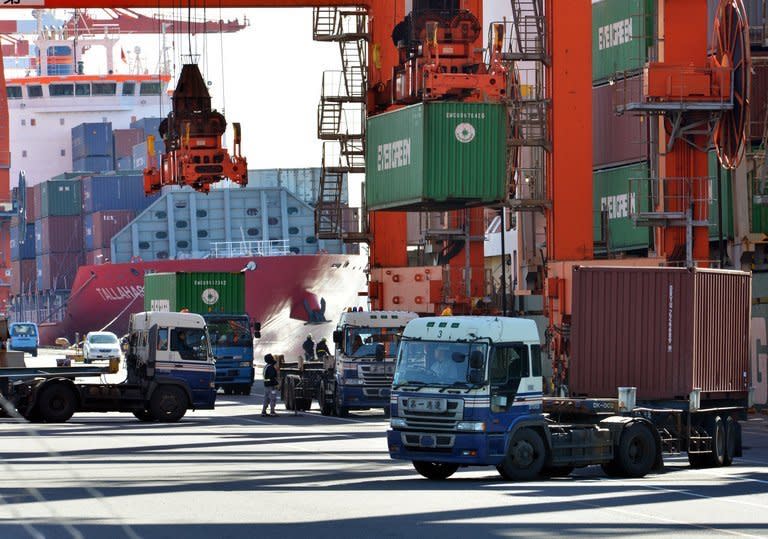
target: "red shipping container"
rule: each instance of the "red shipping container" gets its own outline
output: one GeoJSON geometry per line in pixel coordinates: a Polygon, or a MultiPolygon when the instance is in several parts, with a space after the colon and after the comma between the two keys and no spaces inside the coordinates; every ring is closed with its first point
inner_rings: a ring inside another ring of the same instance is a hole
{"type": "Polygon", "coordinates": [[[38,214],[39,206],[36,200],[34,187],[26,187],[26,222],[31,224],[38,219],[38,214]]]}
{"type": "Polygon", "coordinates": [[[128,129],[117,129],[113,130],[114,150],[114,158],[117,159],[123,157],[132,157],[133,153],[133,146],[137,145],[144,141],[144,133],[142,129],[138,128],[130,128],[128,129]]]}
{"type": "Polygon", "coordinates": [[[11,269],[11,295],[19,295],[28,293],[32,293],[36,291],[36,262],[33,258],[26,260],[21,260],[12,262],[11,269]]]}
{"type": "Polygon", "coordinates": [[[106,211],[96,212],[92,214],[93,237],[93,249],[105,248],[109,248],[112,237],[121,230],[133,220],[135,212],[131,210],[110,210],[106,211]]]}
{"type": "Polygon", "coordinates": [[[53,289],[62,290],[70,290],[79,266],[83,265],[84,257],[81,251],[77,253],[51,253],[42,255],[41,265],[42,267],[42,279],[41,284],[43,290],[53,289]]]}
{"type": "Polygon", "coordinates": [[[623,81],[615,86],[609,84],[593,88],[592,98],[593,104],[592,114],[593,122],[593,168],[604,168],[642,161],[648,159],[648,143],[649,137],[647,129],[648,121],[646,117],[630,113],[619,115],[615,114],[615,106],[620,98],[639,100],[642,92],[641,77],[637,76],[623,81]]]}
{"type": "Polygon", "coordinates": [[[42,254],[55,253],[82,253],[84,249],[83,236],[83,224],[82,217],[78,215],[76,216],[53,216],[41,219],[42,233],[41,237],[42,245],[42,254]]]}
{"type": "Polygon", "coordinates": [[[766,113],[768,109],[768,53],[759,53],[755,51],[752,54],[752,64],[753,74],[751,79],[750,100],[750,137],[752,141],[756,143],[761,140],[766,120],[766,113]]]}
{"type": "Polygon", "coordinates": [[[110,262],[111,252],[109,248],[102,248],[86,252],[85,257],[85,261],[86,265],[98,265],[110,262]]]}
{"type": "Polygon", "coordinates": [[[751,275],[744,272],[702,269],[660,268],[577,267],[573,271],[573,293],[571,339],[571,359],[568,372],[571,396],[616,397],[618,387],[637,387],[637,400],[687,400],[693,388],[701,388],[701,400],[746,398],[748,391],[750,313],[751,309],[751,275]]]}

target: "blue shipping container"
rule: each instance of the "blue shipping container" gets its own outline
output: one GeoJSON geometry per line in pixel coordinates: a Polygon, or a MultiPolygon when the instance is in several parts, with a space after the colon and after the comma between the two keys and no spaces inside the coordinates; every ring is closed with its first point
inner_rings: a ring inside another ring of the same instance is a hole
{"type": "Polygon", "coordinates": [[[84,123],[72,128],[72,152],[73,160],[94,156],[112,156],[114,149],[112,126],[111,122],[103,123],[84,123]]]}
{"type": "Polygon", "coordinates": [[[159,130],[159,125],[165,119],[158,117],[145,117],[130,123],[130,128],[135,128],[142,129],[144,133],[144,139],[151,135],[155,135],[156,142],[160,139],[159,130]]]}
{"type": "MultiPolygon", "coordinates": [[[[147,148],[147,141],[133,146],[133,164],[136,169],[143,169],[149,166],[149,158],[147,148]]],[[[164,143],[160,140],[155,140],[155,161],[156,165],[159,165],[159,158],[160,154],[164,153],[164,143]]]]}
{"type": "Polygon", "coordinates": [[[14,262],[20,260],[19,245],[19,228],[15,226],[11,226],[10,235],[10,239],[11,261],[14,262]]]}
{"type": "Polygon", "coordinates": [[[43,263],[42,255],[38,255],[36,258],[36,290],[43,290],[43,263]]]}
{"type": "Polygon", "coordinates": [[[73,170],[79,172],[95,172],[99,173],[113,170],[114,163],[112,156],[92,156],[73,160],[73,170]]]}
{"type": "Polygon", "coordinates": [[[84,220],[84,242],[86,251],[90,251],[93,250],[93,215],[89,213],[85,215],[84,220]]]}
{"type": "Polygon", "coordinates": [[[121,171],[130,170],[134,170],[133,164],[133,160],[131,156],[126,156],[128,157],[123,157],[116,159],[115,164],[115,170],[121,171]]]}
{"type": "Polygon", "coordinates": [[[36,246],[35,223],[25,224],[25,237],[24,242],[19,244],[19,255],[21,260],[25,260],[34,259],[36,255],[36,246]]]}
{"type": "Polygon", "coordinates": [[[84,178],[82,184],[83,212],[87,214],[99,211],[114,210],[131,210],[138,213],[150,205],[160,195],[146,196],[144,190],[143,175],[106,175],[84,178]]]}

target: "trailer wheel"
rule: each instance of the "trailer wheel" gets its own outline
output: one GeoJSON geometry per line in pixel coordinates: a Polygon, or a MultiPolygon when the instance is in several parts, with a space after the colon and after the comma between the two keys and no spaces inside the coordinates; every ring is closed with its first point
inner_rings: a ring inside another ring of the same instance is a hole
{"type": "Polygon", "coordinates": [[[285,392],[285,406],[286,410],[291,411],[295,411],[295,398],[294,391],[295,393],[294,380],[291,376],[286,379],[285,392]]]}
{"type": "Polygon", "coordinates": [[[606,476],[611,477],[622,477],[622,472],[618,464],[614,461],[612,461],[601,464],[602,469],[606,476]]]}
{"type": "Polygon", "coordinates": [[[137,410],[132,413],[138,419],[143,422],[151,422],[155,421],[155,418],[149,410],[143,409],[145,410],[137,410]]]}
{"type": "Polygon", "coordinates": [[[341,396],[336,392],[334,396],[334,414],[339,417],[344,418],[349,416],[349,407],[343,406],[341,396]]]}
{"type": "Polygon", "coordinates": [[[545,466],[541,472],[541,476],[548,478],[567,477],[573,472],[574,468],[573,466],[545,466]]]}
{"type": "Polygon", "coordinates": [[[174,422],[178,421],[185,415],[188,403],[187,397],[183,390],[178,387],[169,385],[159,387],[154,391],[150,400],[150,404],[149,409],[155,420],[163,422],[174,422]]]}
{"type": "Polygon", "coordinates": [[[619,469],[623,476],[637,478],[647,475],[653,467],[657,452],[656,441],[648,426],[642,423],[633,423],[623,430],[617,452],[616,459],[619,469]]]}
{"type": "Polygon", "coordinates": [[[416,471],[425,478],[432,480],[445,480],[455,473],[458,469],[460,465],[453,464],[417,461],[413,461],[412,463],[416,471]]]}
{"type": "Polygon", "coordinates": [[[718,416],[710,415],[705,418],[702,426],[707,434],[712,437],[712,448],[710,452],[694,454],[689,453],[689,462],[692,468],[706,468],[723,466],[725,458],[726,448],[726,431],[722,419],[718,416]]]}
{"type": "Polygon", "coordinates": [[[241,387],[241,394],[245,396],[249,396],[251,394],[252,388],[252,384],[243,384],[241,387]]]}
{"type": "Polygon", "coordinates": [[[547,457],[544,443],[538,433],[528,428],[521,428],[514,434],[502,463],[497,466],[497,470],[504,479],[515,481],[525,481],[535,479],[542,470],[547,457]]]}
{"type": "Polygon", "coordinates": [[[54,383],[42,389],[37,399],[37,410],[42,420],[49,423],[63,423],[70,419],[75,412],[77,396],[71,387],[62,383],[54,383]]]}
{"type": "Polygon", "coordinates": [[[726,420],[725,425],[725,450],[723,462],[723,466],[729,466],[731,465],[736,454],[739,443],[738,439],[739,435],[739,431],[737,423],[730,415],[726,420]]]}

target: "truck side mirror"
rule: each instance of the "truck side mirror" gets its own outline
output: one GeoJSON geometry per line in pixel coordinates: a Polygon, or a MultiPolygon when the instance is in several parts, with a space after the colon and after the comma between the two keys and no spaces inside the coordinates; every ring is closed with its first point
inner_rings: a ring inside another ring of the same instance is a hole
{"type": "Polygon", "coordinates": [[[159,337],[159,328],[157,325],[153,325],[149,330],[148,335],[148,342],[147,344],[148,348],[147,355],[148,359],[148,363],[154,365],[156,358],[156,354],[159,337]]]}
{"type": "Polygon", "coordinates": [[[334,343],[338,346],[342,344],[342,339],[343,335],[341,330],[334,330],[333,335],[333,339],[334,343]]]}
{"type": "Polygon", "coordinates": [[[482,370],[484,366],[484,358],[482,352],[478,350],[476,350],[471,353],[470,358],[470,369],[477,370],[482,370]]]}
{"type": "Polygon", "coordinates": [[[253,325],[253,334],[254,338],[260,338],[261,336],[260,329],[261,331],[261,326],[260,322],[254,322],[253,325]]]}

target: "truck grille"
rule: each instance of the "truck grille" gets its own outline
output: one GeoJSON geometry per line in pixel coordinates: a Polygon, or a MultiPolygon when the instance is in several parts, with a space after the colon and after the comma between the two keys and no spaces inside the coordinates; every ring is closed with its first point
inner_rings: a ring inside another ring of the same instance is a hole
{"type": "Polygon", "coordinates": [[[365,386],[376,387],[389,387],[391,386],[394,373],[394,364],[386,364],[376,363],[374,364],[358,365],[358,376],[362,379],[365,386]]]}
{"type": "Polygon", "coordinates": [[[438,434],[415,432],[401,432],[401,440],[404,446],[408,447],[409,449],[418,451],[419,449],[428,450],[449,450],[454,447],[455,440],[455,436],[447,434],[438,434]]]}
{"type": "Polygon", "coordinates": [[[398,400],[398,415],[406,419],[407,429],[432,430],[439,430],[452,431],[456,429],[456,424],[463,419],[463,411],[464,405],[463,400],[448,400],[445,412],[435,412],[407,410],[405,406],[406,397],[400,397],[398,400]]]}

